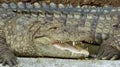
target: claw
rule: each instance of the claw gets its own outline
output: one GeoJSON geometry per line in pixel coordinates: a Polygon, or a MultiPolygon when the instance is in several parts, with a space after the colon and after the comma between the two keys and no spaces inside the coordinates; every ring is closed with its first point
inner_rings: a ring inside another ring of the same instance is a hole
{"type": "Polygon", "coordinates": [[[5,66],[6,65],[6,61],[4,60],[3,59],[2,65],[5,66]]]}
{"type": "Polygon", "coordinates": [[[110,60],[114,60],[118,58],[118,55],[114,55],[110,60]]]}
{"type": "MultiPolygon", "coordinates": [[[[117,45],[118,43],[115,43],[116,41],[115,40],[116,38],[111,38],[105,41],[101,44],[100,50],[99,50],[98,57],[99,59],[102,59],[102,60],[115,60],[115,59],[118,59],[120,57],[120,51],[114,47],[120,47],[117,45]],[[116,45],[116,46],[113,46],[116,45]],[[114,42],[114,43],[113,42],[114,42]]],[[[117,39],[117,41],[120,39],[117,39]]]]}

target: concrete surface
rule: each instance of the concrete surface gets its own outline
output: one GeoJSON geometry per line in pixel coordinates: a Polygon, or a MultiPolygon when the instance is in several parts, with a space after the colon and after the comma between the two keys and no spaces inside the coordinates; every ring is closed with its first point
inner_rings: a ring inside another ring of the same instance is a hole
{"type": "MultiPolygon", "coordinates": [[[[19,63],[18,67],[120,67],[120,61],[118,60],[114,61],[100,60],[82,60],[68,59],[60,59],[46,58],[18,58],[19,63]]],[[[2,67],[1,64],[0,67],[2,67]]],[[[9,66],[4,66],[7,67],[9,66]]]]}

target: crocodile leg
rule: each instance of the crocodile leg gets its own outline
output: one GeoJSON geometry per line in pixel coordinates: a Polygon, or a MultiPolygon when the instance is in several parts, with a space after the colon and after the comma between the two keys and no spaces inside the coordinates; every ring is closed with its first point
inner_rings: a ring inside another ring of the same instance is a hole
{"type": "Polygon", "coordinates": [[[120,57],[120,36],[116,37],[110,38],[109,39],[105,41],[101,44],[100,49],[98,53],[98,59],[108,60],[112,60],[119,59],[120,57]]]}
{"type": "Polygon", "coordinates": [[[0,62],[1,62],[3,66],[8,65],[10,66],[8,67],[12,67],[17,64],[17,60],[16,62],[17,59],[13,53],[8,47],[6,43],[6,40],[4,38],[0,37],[0,53],[1,61],[0,62]]]}
{"type": "Polygon", "coordinates": [[[110,36],[107,40],[103,41],[103,42],[100,47],[100,49],[98,53],[98,57],[97,55],[98,59],[109,60],[115,60],[120,58],[120,33],[119,35],[120,31],[119,29],[120,27],[118,23],[119,23],[119,22],[111,27],[114,28],[111,30],[113,30],[112,34],[114,34],[110,36]]]}
{"type": "MultiPolygon", "coordinates": [[[[2,63],[3,66],[5,66],[5,65],[9,65],[9,67],[12,67],[15,66],[17,64],[17,59],[12,50],[10,50],[9,46],[8,46],[8,43],[7,44],[6,37],[5,37],[5,31],[2,30],[4,29],[4,24],[2,25],[1,24],[4,23],[4,22],[0,22],[0,63],[2,63]]],[[[0,19],[2,21],[3,18],[2,19],[0,19]]],[[[5,18],[8,19],[8,18],[5,18]]],[[[5,21],[5,22],[7,22],[5,21]]]]}

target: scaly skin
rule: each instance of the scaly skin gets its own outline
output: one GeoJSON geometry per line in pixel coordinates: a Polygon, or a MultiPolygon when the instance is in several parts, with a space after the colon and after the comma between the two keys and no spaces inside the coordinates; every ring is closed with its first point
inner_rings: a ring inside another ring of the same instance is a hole
{"type": "MultiPolygon", "coordinates": [[[[12,50],[16,56],[21,56],[34,57],[47,56],[52,57],[75,58],[87,57],[89,54],[89,52],[81,48],[79,50],[71,46],[67,43],[55,43],[53,39],[55,38],[49,39],[51,38],[45,37],[38,37],[41,36],[45,33],[41,28],[44,29],[49,30],[49,26],[48,28],[44,28],[46,27],[41,25],[46,21],[43,20],[47,17],[41,18],[41,16],[40,15],[38,19],[41,21],[37,21],[37,17],[30,15],[32,16],[24,16],[24,13],[23,15],[17,14],[17,15],[14,13],[10,11],[7,11],[1,8],[1,27],[2,29],[0,30],[5,31],[0,35],[4,35],[3,38],[7,40],[4,42],[8,44],[6,45],[8,45],[10,49],[7,49],[4,53],[2,50],[6,50],[1,48],[1,52],[6,54],[1,54],[1,56],[5,57],[4,58],[3,65],[7,64],[12,67],[12,66],[16,64],[17,63],[13,63],[17,61],[15,60],[11,60],[14,59],[14,56],[12,52],[8,52],[10,53],[6,52],[12,50]],[[54,45],[57,45],[61,47],[63,49],[59,49],[54,45]],[[39,33],[38,35],[36,34],[37,30],[39,31],[43,31],[43,33],[41,32],[37,32],[39,33]],[[43,21],[42,23],[40,22],[43,21]],[[11,28],[11,32],[10,30],[11,28]],[[71,50],[73,51],[70,51],[71,50]],[[12,63],[9,63],[10,62],[12,63]]],[[[6,48],[6,46],[2,46],[2,45],[5,45],[3,44],[2,43],[1,47],[5,47],[6,48]]],[[[48,26],[50,25],[45,24],[48,26]]],[[[49,36],[48,33],[47,35],[49,36]]]]}
{"type": "Polygon", "coordinates": [[[106,40],[104,40],[100,47],[100,49],[97,57],[99,58],[97,59],[103,59],[110,60],[108,59],[112,60],[119,59],[120,57],[120,45],[119,47],[120,43],[120,33],[119,35],[120,31],[119,27],[120,29],[120,24],[119,23],[113,26],[114,31],[113,29],[113,31],[114,35],[113,35],[106,40]]]}
{"type": "Polygon", "coordinates": [[[24,8],[22,9],[18,7],[15,11],[16,13],[13,12],[14,9],[6,7],[4,8],[0,8],[0,34],[1,38],[0,47],[0,55],[2,58],[3,65],[7,64],[11,67],[16,64],[16,62],[14,54],[17,56],[37,57],[44,56],[54,57],[71,58],[89,57],[89,52],[86,50],[80,47],[79,48],[75,48],[76,44],[78,44],[84,41],[87,42],[95,42],[99,44],[101,44],[102,43],[98,56],[101,60],[105,58],[104,57],[108,57],[104,59],[112,59],[111,58],[115,59],[120,57],[119,55],[120,53],[118,43],[112,43],[115,38],[117,42],[118,41],[119,41],[119,21],[120,16],[119,11],[120,13],[120,9],[119,7],[113,8],[115,7],[108,7],[100,8],[102,7],[94,8],[90,7],[74,8],[64,8],[64,6],[57,8],[53,8],[53,6],[52,5],[52,10],[47,7],[43,7],[45,6],[43,5],[42,9],[38,9],[32,8],[34,9],[24,8]],[[109,48],[110,48],[114,45],[115,48],[112,48],[110,53],[107,49],[103,48],[104,45],[109,48]],[[100,53],[105,51],[105,54],[109,54],[111,55],[105,56],[104,55],[104,53],[100,53]],[[111,54],[111,53],[113,53],[116,52],[115,54],[111,54]],[[114,56],[115,55],[115,58],[113,58],[114,56]]]}

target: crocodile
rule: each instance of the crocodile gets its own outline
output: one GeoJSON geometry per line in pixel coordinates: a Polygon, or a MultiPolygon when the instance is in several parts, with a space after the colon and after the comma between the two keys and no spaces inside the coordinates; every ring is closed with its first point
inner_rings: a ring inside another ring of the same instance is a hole
{"type": "Polygon", "coordinates": [[[49,5],[44,2],[42,3],[34,2],[33,4],[29,3],[18,2],[16,3],[13,2],[9,3],[2,3],[0,9],[0,51],[1,61],[3,65],[3,66],[8,64],[11,67],[12,67],[17,64],[16,57],[16,56],[29,57],[47,57],[45,56],[51,57],[72,58],[78,58],[87,57],[91,54],[85,49],[83,44],[84,42],[91,43],[96,43],[100,45],[100,48],[97,57],[99,59],[118,59],[120,56],[120,49],[119,44],[120,34],[119,36],[120,30],[119,31],[120,25],[120,18],[120,7],[115,7],[109,6],[105,7],[85,6],[79,6],[74,7],[70,4],[66,6],[62,4],[58,4],[58,6],[54,3],[51,2],[49,5]]]}

